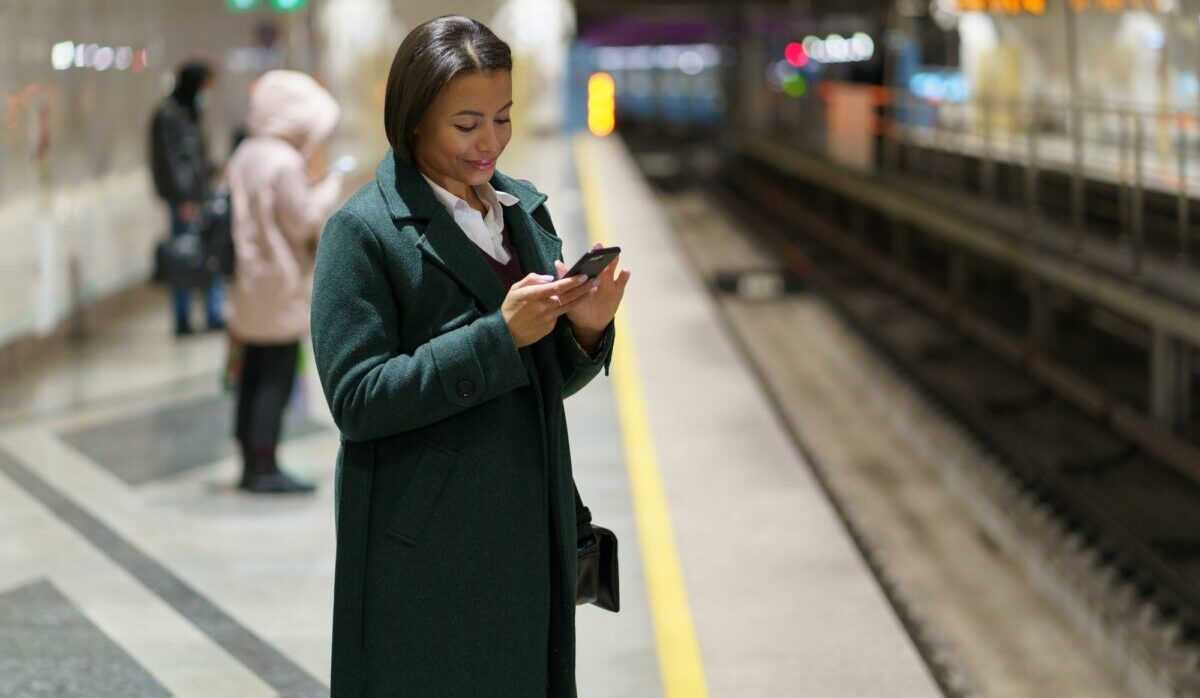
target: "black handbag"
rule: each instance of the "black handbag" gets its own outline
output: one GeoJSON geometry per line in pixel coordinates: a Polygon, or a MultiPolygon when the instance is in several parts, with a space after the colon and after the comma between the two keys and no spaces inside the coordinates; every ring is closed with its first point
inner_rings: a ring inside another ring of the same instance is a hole
{"type": "Polygon", "coordinates": [[[584,506],[576,488],[575,494],[577,521],[577,568],[576,605],[594,604],[600,608],[616,613],[620,608],[617,539],[613,531],[592,524],[590,510],[584,506]]]}
{"type": "Polygon", "coordinates": [[[203,287],[212,283],[216,270],[208,255],[201,237],[196,231],[190,229],[180,234],[168,237],[157,244],[155,254],[153,279],[158,282],[187,287],[203,287]]]}
{"type": "Polygon", "coordinates": [[[231,228],[230,193],[222,191],[210,196],[201,207],[195,219],[182,233],[168,237],[158,243],[155,250],[153,281],[184,287],[207,287],[217,278],[233,276],[235,257],[231,228]]]}

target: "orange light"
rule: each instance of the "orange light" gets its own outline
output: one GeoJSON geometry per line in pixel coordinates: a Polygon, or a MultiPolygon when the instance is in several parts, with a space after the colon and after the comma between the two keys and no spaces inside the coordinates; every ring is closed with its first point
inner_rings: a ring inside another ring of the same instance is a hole
{"type": "Polygon", "coordinates": [[[590,132],[595,135],[601,137],[609,135],[615,128],[615,82],[611,75],[601,72],[591,74],[588,80],[588,127],[590,132]]]}
{"type": "Polygon", "coordinates": [[[1023,7],[1026,12],[1037,15],[1043,15],[1045,12],[1045,0],[1022,0],[1023,7]]]}

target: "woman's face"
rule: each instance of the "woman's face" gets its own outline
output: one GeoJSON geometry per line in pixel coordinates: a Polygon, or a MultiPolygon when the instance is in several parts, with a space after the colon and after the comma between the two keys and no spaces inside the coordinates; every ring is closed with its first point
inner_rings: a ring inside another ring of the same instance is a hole
{"type": "Polygon", "coordinates": [[[416,130],[414,157],[418,168],[428,177],[451,192],[464,198],[467,187],[485,184],[490,180],[497,160],[511,138],[510,110],[512,103],[511,73],[503,69],[488,73],[474,73],[455,78],[443,88],[425,114],[416,130]]]}

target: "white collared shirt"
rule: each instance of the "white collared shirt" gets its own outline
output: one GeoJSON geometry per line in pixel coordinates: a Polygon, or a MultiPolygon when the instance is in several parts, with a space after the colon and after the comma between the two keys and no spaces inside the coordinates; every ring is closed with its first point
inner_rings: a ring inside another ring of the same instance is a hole
{"type": "Polygon", "coordinates": [[[475,210],[464,200],[453,194],[422,174],[431,187],[435,196],[459,226],[478,247],[501,264],[507,264],[511,258],[510,253],[504,249],[503,242],[504,218],[500,206],[510,206],[518,204],[520,199],[508,193],[496,190],[488,183],[475,187],[475,191],[487,210],[486,216],[475,210]]]}

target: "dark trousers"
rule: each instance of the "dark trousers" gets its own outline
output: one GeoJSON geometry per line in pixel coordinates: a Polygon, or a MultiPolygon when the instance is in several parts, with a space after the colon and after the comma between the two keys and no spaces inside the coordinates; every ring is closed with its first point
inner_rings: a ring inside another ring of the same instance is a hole
{"type": "Polygon", "coordinates": [[[279,441],[284,410],[289,400],[295,380],[299,342],[277,345],[264,345],[244,344],[242,375],[239,386],[235,435],[245,448],[272,449],[279,441]]]}

